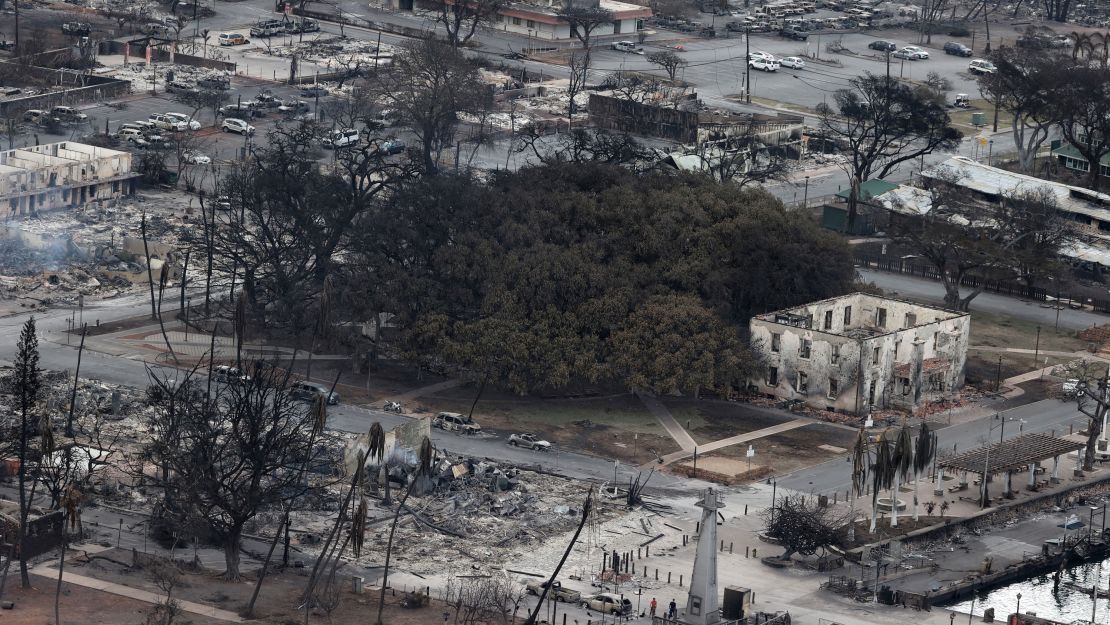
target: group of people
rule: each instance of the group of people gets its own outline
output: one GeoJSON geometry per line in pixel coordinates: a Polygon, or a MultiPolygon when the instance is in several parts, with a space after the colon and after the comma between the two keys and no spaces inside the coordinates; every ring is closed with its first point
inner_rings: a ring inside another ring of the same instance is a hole
{"type": "MultiPolygon", "coordinates": [[[[670,602],[665,615],[665,618],[669,620],[674,620],[677,616],[677,604],[673,598],[670,602]]],[[[656,616],[657,608],[657,600],[653,597],[649,605],[650,611],[650,616],[654,618],[656,616]]]]}

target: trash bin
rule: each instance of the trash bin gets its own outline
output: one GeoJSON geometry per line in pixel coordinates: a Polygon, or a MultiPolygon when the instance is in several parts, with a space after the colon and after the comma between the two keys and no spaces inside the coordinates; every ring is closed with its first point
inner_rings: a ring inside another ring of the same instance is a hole
{"type": "Polygon", "coordinates": [[[971,121],[973,125],[977,127],[985,125],[985,112],[973,112],[971,121]]]}

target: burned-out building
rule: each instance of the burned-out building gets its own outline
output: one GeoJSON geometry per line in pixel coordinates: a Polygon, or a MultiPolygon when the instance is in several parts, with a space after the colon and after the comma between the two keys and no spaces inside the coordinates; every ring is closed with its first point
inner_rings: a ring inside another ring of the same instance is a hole
{"type": "Polygon", "coordinates": [[[753,317],[750,322],[751,345],[764,363],[763,372],[750,382],[762,393],[778,398],[802,400],[811,407],[863,415],[874,409],[901,409],[913,411],[923,404],[952,396],[963,384],[970,323],[969,314],[862,293],[855,293],[753,317]]]}
{"type": "Polygon", "coordinates": [[[0,221],[33,214],[35,212],[80,206],[92,202],[116,199],[133,193],[136,179],[139,175],[131,171],[132,153],[68,141],[0,151],[0,221]]]}

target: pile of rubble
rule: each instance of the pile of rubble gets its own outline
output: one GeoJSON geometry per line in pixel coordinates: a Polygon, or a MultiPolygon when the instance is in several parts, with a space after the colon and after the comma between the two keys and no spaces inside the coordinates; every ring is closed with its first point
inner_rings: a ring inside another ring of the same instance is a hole
{"type": "Polygon", "coordinates": [[[135,284],[144,284],[146,279],[146,260],[141,241],[140,223],[143,212],[148,212],[148,241],[152,257],[151,266],[156,276],[164,260],[177,261],[180,234],[188,225],[189,216],[174,212],[171,201],[159,201],[157,209],[148,205],[144,196],[131,199],[89,205],[63,212],[49,212],[8,224],[0,233],[0,298],[25,298],[46,305],[76,305],[79,296],[109,298],[129,292],[135,284]]]}

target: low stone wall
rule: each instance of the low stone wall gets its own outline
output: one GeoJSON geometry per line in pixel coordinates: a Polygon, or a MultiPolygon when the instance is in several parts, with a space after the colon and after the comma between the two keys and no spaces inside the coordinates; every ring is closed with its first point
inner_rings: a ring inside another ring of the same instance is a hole
{"type": "MultiPolygon", "coordinates": [[[[178,52],[174,54],[174,63],[197,67],[201,67],[234,73],[237,67],[236,63],[214,59],[205,58],[178,52]]],[[[100,54],[123,55],[126,42],[113,40],[100,42],[98,48],[100,54]]],[[[135,62],[141,62],[145,60],[145,54],[146,46],[132,45],[129,51],[130,61],[135,62]]],[[[159,62],[169,62],[169,51],[161,48],[153,48],[152,53],[152,60],[159,62]]]]}

